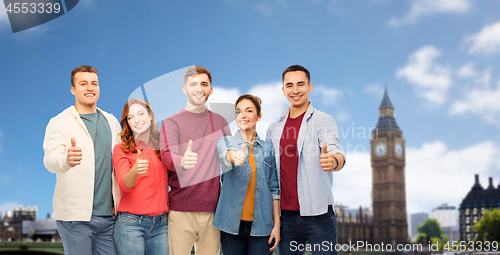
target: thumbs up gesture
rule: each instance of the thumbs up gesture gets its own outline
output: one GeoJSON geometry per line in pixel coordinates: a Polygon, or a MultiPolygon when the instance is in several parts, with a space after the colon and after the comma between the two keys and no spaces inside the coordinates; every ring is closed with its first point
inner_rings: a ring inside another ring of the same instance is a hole
{"type": "Polygon", "coordinates": [[[76,142],[74,137],[71,137],[71,147],[68,148],[67,155],[67,164],[71,167],[81,164],[82,156],[82,152],[81,148],[77,147],[76,146],[76,142]]]}
{"type": "Polygon", "coordinates": [[[133,168],[135,168],[135,173],[139,175],[143,175],[147,173],[149,165],[149,164],[148,160],[144,159],[142,159],[142,152],[141,150],[137,150],[137,158],[136,163],[135,163],[133,168]]]}
{"type": "Polygon", "coordinates": [[[233,158],[233,161],[235,165],[239,166],[243,166],[244,164],[245,159],[246,155],[246,148],[245,143],[242,143],[241,150],[236,152],[232,154],[233,158]]]}
{"type": "Polygon", "coordinates": [[[181,164],[182,168],[186,169],[186,170],[194,168],[196,166],[197,158],[197,153],[193,152],[192,151],[192,147],[193,143],[192,140],[189,140],[188,146],[182,158],[181,159],[181,164]]]}
{"type": "Polygon", "coordinates": [[[326,143],[324,143],[322,149],[322,153],[320,156],[320,164],[324,172],[325,171],[333,171],[337,166],[337,162],[334,158],[333,154],[328,153],[327,151],[327,147],[326,143]]]}

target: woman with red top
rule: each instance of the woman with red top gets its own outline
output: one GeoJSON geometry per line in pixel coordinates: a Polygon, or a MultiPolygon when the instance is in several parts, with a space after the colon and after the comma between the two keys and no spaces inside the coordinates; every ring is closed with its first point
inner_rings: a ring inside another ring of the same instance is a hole
{"type": "Polygon", "coordinates": [[[118,182],[122,193],[122,197],[118,209],[119,214],[116,223],[114,233],[115,244],[119,254],[135,255],[152,254],[168,254],[169,250],[168,245],[167,227],[168,219],[167,215],[168,209],[168,181],[167,172],[160,159],[159,148],[159,131],[157,127],[154,113],[150,105],[142,99],[130,99],[125,105],[122,112],[121,125],[123,130],[120,134],[122,142],[115,146],[113,152],[113,164],[118,182]]]}

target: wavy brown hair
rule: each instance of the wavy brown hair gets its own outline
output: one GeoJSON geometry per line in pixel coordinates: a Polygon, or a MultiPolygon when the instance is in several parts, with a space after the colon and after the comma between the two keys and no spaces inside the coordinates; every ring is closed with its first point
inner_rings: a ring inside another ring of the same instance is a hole
{"type": "Polygon", "coordinates": [[[121,122],[120,121],[123,131],[119,133],[122,141],[122,150],[127,153],[137,153],[135,140],[133,132],[128,123],[127,119],[129,112],[129,108],[134,104],[138,104],[142,106],[147,109],[148,113],[152,118],[151,122],[149,140],[147,144],[155,149],[155,153],[161,161],[161,157],[159,149],[159,141],[160,133],[157,127],[156,123],[156,119],[153,111],[149,103],[139,98],[131,99],[124,105],[122,113],[121,122]]]}

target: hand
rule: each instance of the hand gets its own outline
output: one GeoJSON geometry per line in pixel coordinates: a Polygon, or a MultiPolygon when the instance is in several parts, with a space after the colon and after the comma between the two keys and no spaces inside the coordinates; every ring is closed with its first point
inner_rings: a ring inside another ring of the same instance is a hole
{"type": "Polygon", "coordinates": [[[133,168],[134,172],[135,173],[139,175],[143,175],[147,173],[149,165],[149,164],[148,160],[144,159],[142,159],[142,154],[141,150],[138,150],[137,153],[137,158],[136,163],[135,163],[133,168]]]}
{"type": "Polygon", "coordinates": [[[244,143],[242,143],[241,150],[236,152],[232,154],[233,156],[233,161],[235,165],[239,166],[243,166],[244,164],[245,159],[246,155],[246,147],[244,143]]]}
{"type": "Polygon", "coordinates": [[[193,152],[192,151],[192,145],[193,143],[191,139],[190,138],[188,145],[188,146],[182,158],[181,159],[181,167],[187,170],[195,167],[197,162],[197,153],[193,152]]]}
{"type": "Polygon", "coordinates": [[[334,158],[333,154],[328,153],[327,151],[327,147],[326,143],[324,144],[323,145],[322,153],[320,156],[320,164],[324,172],[325,171],[333,171],[337,166],[337,162],[334,158]]]}
{"type": "Polygon", "coordinates": [[[82,152],[81,148],[77,147],[76,146],[76,142],[74,137],[71,137],[71,146],[72,147],[68,148],[67,155],[67,164],[71,167],[81,164],[82,156],[82,152]]]}
{"type": "Polygon", "coordinates": [[[269,239],[268,242],[269,246],[271,244],[273,239],[274,239],[274,244],[270,249],[270,251],[273,251],[278,245],[280,241],[280,227],[278,226],[274,226],[273,228],[269,239]]]}

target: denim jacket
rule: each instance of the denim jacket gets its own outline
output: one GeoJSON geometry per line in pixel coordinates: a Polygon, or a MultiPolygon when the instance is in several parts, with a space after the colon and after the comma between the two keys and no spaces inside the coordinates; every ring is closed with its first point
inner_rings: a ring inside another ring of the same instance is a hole
{"type": "MultiPolygon", "coordinates": [[[[248,152],[243,166],[236,166],[226,160],[226,155],[229,149],[236,151],[241,150],[241,144],[245,142],[246,150],[249,151],[249,145],[241,136],[240,132],[236,132],[234,136],[221,137],[217,143],[218,154],[220,158],[223,172],[222,179],[222,188],[213,223],[213,226],[227,233],[238,235],[242,213],[251,175],[251,166],[248,160],[248,152]]],[[[256,170],[254,212],[250,236],[269,236],[274,226],[273,213],[273,200],[280,198],[276,167],[275,166],[274,151],[271,143],[261,140],[257,134],[256,140],[252,146],[254,157],[256,170]]]]}
{"type": "MultiPolygon", "coordinates": [[[[299,154],[299,158],[297,178],[297,190],[301,216],[316,216],[326,213],[329,205],[334,205],[332,189],[333,177],[333,173],[323,171],[319,161],[323,144],[327,143],[327,151],[332,154],[339,153],[345,156],[340,145],[340,140],[337,125],[333,117],[325,113],[315,109],[310,103],[301,124],[297,141],[297,149],[299,154]]],[[[281,114],[279,119],[270,124],[266,137],[266,141],[271,142],[274,146],[276,160],[278,179],[280,176],[280,152],[279,145],[284,127],[289,114],[289,107],[281,114]]]]}

